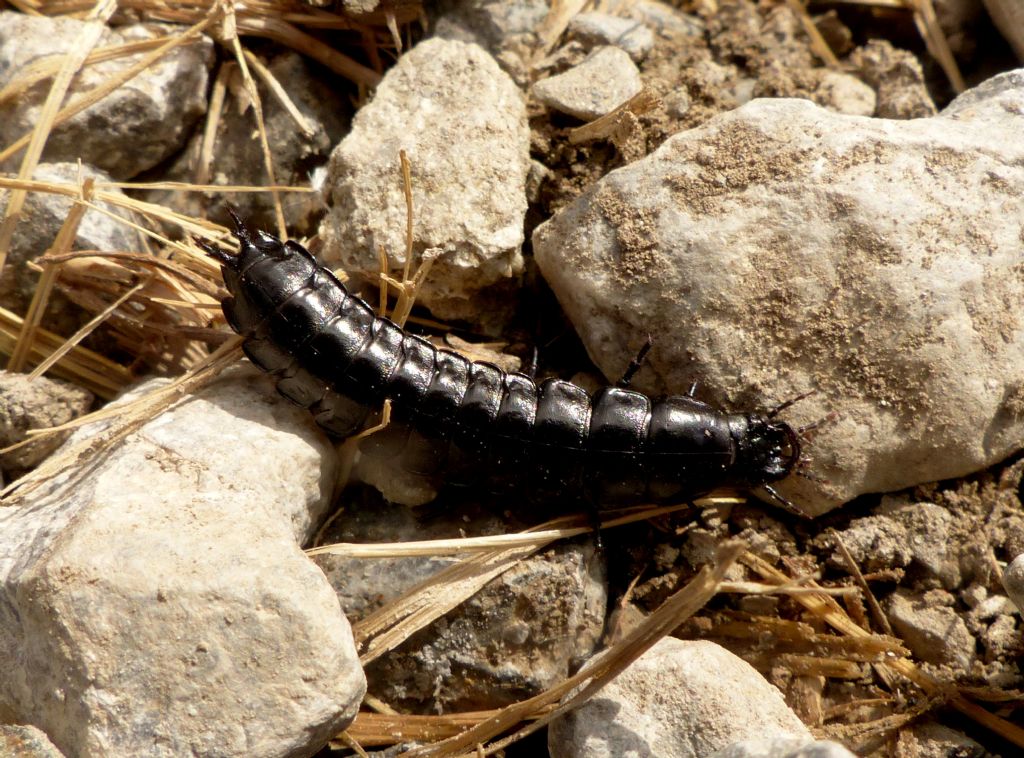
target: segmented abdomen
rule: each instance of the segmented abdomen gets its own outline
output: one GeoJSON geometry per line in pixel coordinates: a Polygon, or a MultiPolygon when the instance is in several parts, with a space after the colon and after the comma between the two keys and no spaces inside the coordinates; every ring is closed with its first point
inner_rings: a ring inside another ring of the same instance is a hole
{"type": "Polygon", "coordinates": [[[642,393],[606,386],[592,397],[576,384],[554,379],[537,384],[529,378],[440,349],[379,316],[294,242],[283,243],[261,232],[253,235],[239,225],[240,255],[231,256],[207,247],[223,263],[225,283],[232,294],[222,305],[229,324],[245,338],[244,351],[255,364],[274,374],[281,394],[311,411],[319,425],[338,437],[354,434],[387,397],[392,400],[392,426],[371,437],[368,443],[391,456],[402,470],[425,476],[442,476],[450,483],[472,485],[486,482],[492,490],[521,489],[538,501],[575,496],[597,504],[682,500],[726,484],[759,484],[780,476],[761,476],[736,464],[753,416],[724,413],[685,395],[653,401],[642,393]]]}

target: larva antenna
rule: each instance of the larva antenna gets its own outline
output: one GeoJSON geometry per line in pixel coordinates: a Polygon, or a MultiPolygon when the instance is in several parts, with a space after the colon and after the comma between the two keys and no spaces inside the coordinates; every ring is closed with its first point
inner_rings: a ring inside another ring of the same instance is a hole
{"type": "Polygon", "coordinates": [[[197,236],[193,236],[193,242],[208,255],[216,260],[223,265],[230,266],[234,264],[236,260],[236,256],[230,254],[218,246],[203,239],[197,236]]]}
{"type": "Polygon", "coordinates": [[[784,410],[789,408],[798,402],[811,396],[817,393],[817,389],[813,389],[798,395],[777,405],[766,413],[766,417],[770,419],[775,417],[784,410]]]}
{"type": "Polygon", "coordinates": [[[791,501],[784,497],[770,485],[766,484],[761,486],[772,498],[776,502],[784,508],[787,512],[805,519],[809,518],[808,514],[802,510],[791,501]]]}

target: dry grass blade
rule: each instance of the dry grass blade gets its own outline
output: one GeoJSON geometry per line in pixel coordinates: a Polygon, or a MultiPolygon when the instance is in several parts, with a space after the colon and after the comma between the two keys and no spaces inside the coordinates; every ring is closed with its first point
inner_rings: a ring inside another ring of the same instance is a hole
{"type": "MultiPolygon", "coordinates": [[[[89,53],[98,42],[105,28],[105,22],[116,7],[116,3],[106,0],[102,0],[96,6],[94,19],[85,25],[73,49],[66,55],[49,91],[34,130],[13,145],[0,152],[0,164],[23,147],[28,146],[19,171],[19,179],[29,179],[36,167],[42,154],[43,148],[52,128],[59,122],[60,114],[58,110],[65,97],[73,77],[80,69],[89,53]]],[[[8,200],[3,221],[0,225],[0,269],[3,269],[17,223],[27,195],[25,190],[15,188],[8,200]]]]}
{"type": "MultiPolygon", "coordinates": [[[[538,550],[558,539],[576,536],[591,531],[589,527],[580,526],[584,517],[566,517],[537,526],[519,535],[471,539],[470,557],[435,574],[353,626],[357,644],[365,646],[361,659],[365,664],[401,644],[412,635],[456,607],[481,589],[488,582],[538,550]]],[[[404,547],[407,543],[382,546],[350,545],[330,545],[311,549],[309,554],[332,553],[353,556],[365,550],[367,556],[451,555],[463,540],[441,540],[421,543],[410,548],[404,547]]],[[[627,514],[602,523],[602,530],[667,514],[690,506],[637,509],[627,514]]]]}
{"type": "MultiPolygon", "coordinates": [[[[60,378],[72,381],[104,399],[111,399],[122,392],[134,379],[132,373],[126,368],[86,348],[75,347],[53,368],[53,374],[60,378]]],[[[23,327],[23,318],[0,307],[0,354],[11,355],[23,327]]],[[[39,327],[34,333],[29,360],[30,364],[41,361],[63,346],[65,339],[39,327]]]]}
{"type": "MultiPolygon", "coordinates": [[[[435,715],[381,714],[361,711],[345,732],[352,741],[365,747],[381,747],[404,742],[435,742],[457,735],[465,730],[497,715],[496,710],[435,715]]],[[[543,716],[547,711],[541,708],[536,717],[543,716]]]]}
{"type": "Polygon", "coordinates": [[[807,11],[804,0],[787,0],[787,4],[800,20],[803,29],[809,39],[812,52],[820,58],[829,68],[837,69],[841,66],[838,60],[807,11]]]}
{"type": "MultiPolygon", "coordinates": [[[[270,184],[276,184],[273,160],[263,116],[262,102],[255,82],[251,75],[244,50],[237,32],[237,20],[232,3],[224,3],[224,35],[238,65],[255,118],[266,175],[270,184]]],[[[279,193],[272,192],[274,212],[279,237],[284,240],[287,236],[287,228],[279,193]]]]}
{"type": "MultiPolygon", "coordinates": [[[[7,371],[22,372],[27,364],[34,337],[34,332],[38,329],[58,272],[58,266],[51,262],[43,263],[43,273],[33,293],[33,297],[26,314],[22,330],[7,366],[7,371]]],[[[86,209],[84,203],[92,199],[94,189],[92,179],[86,179],[82,184],[80,190],[80,199],[84,202],[78,202],[73,205],[59,231],[50,250],[53,254],[61,254],[69,252],[74,241],[86,209]]]]}
{"type": "Polygon", "coordinates": [[[737,540],[720,545],[714,568],[704,567],[693,580],[663,603],[659,608],[620,641],[593,659],[589,667],[537,696],[500,710],[492,717],[457,736],[437,744],[409,751],[407,755],[421,758],[475,754],[465,752],[488,741],[521,723],[537,716],[538,712],[569,696],[559,707],[542,715],[513,734],[481,749],[477,754],[493,754],[542,727],[555,718],[576,708],[591,697],[661,639],[669,634],[713,597],[728,571],[746,546],[737,540]]]}
{"type": "Polygon", "coordinates": [[[350,58],[282,20],[271,16],[258,17],[248,16],[240,16],[238,20],[238,31],[243,34],[264,37],[275,41],[292,48],[323,64],[340,75],[366,87],[375,87],[380,83],[381,75],[350,58]]]}
{"type": "Polygon", "coordinates": [[[649,111],[661,101],[650,89],[644,89],[608,113],[588,123],[570,130],[568,137],[570,144],[580,144],[619,136],[622,132],[631,128],[636,117],[649,111]]]}
{"type": "Polygon", "coordinates": [[[1024,4],[1019,0],[984,0],[984,4],[997,28],[1011,46],[1020,61],[1024,64],[1024,4]]]}
{"type": "Polygon", "coordinates": [[[57,350],[35,368],[29,376],[31,380],[43,375],[48,371],[116,310],[128,300],[142,290],[149,284],[148,279],[127,291],[109,306],[84,325],[57,350]]]}
{"type": "MultiPolygon", "coordinates": [[[[181,45],[189,43],[196,39],[214,19],[212,10],[210,16],[176,36],[160,47],[144,56],[139,62],[107,79],[104,83],[79,96],[58,112],[47,126],[46,134],[54,127],[62,123],[101,100],[115,90],[129,81],[162,57],[181,45]]],[[[35,134],[39,133],[39,127],[32,132],[18,139],[0,152],[0,162],[6,161],[30,144],[35,134]]],[[[45,125],[42,120],[39,125],[45,125]]]]}
{"type": "Polygon", "coordinates": [[[95,457],[118,443],[189,394],[193,393],[213,380],[222,370],[236,361],[240,353],[241,338],[235,338],[224,344],[205,361],[163,387],[158,388],[131,402],[108,407],[45,431],[49,434],[76,428],[93,422],[109,420],[111,425],[94,435],[74,442],[48,458],[30,473],[6,486],[0,493],[0,504],[11,506],[44,484],[63,474],[66,478],[65,483],[77,481],[88,469],[95,457]]]}
{"type": "Polygon", "coordinates": [[[938,21],[932,0],[905,0],[907,6],[913,9],[915,23],[930,53],[939,63],[950,82],[951,86],[958,95],[966,89],[966,85],[941,27],[938,21]]]}
{"type": "Polygon", "coordinates": [[[573,18],[587,6],[589,0],[552,0],[548,13],[536,31],[537,36],[540,43],[535,53],[535,58],[539,60],[549,53],[553,49],[573,18]]]}
{"type": "Polygon", "coordinates": [[[301,133],[308,138],[314,137],[315,129],[301,112],[289,96],[284,88],[270,70],[261,62],[259,58],[246,49],[244,52],[247,63],[258,75],[281,105],[289,114],[301,133]]]}
{"type": "MultiPolygon", "coordinates": [[[[799,603],[841,633],[858,638],[869,637],[871,633],[857,625],[833,599],[823,594],[794,596],[794,601],[799,603]]],[[[1024,729],[991,713],[960,695],[954,694],[948,698],[949,704],[978,723],[992,730],[1015,745],[1024,748],[1024,729]]],[[[879,664],[906,678],[922,689],[926,695],[945,697],[947,685],[922,670],[911,660],[903,658],[890,658],[879,664]]],[[[742,562],[764,578],[771,581],[784,582],[790,580],[787,576],[759,557],[749,553],[743,556],[742,562]]]]}
{"type": "Polygon", "coordinates": [[[353,625],[353,633],[357,643],[363,650],[360,660],[364,666],[401,644],[413,634],[455,608],[478,591],[492,579],[511,568],[555,538],[547,542],[494,550],[473,556],[445,569],[409,590],[396,600],[353,625]]]}
{"type": "MultiPolygon", "coordinates": [[[[63,56],[53,56],[32,62],[19,72],[17,78],[7,83],[0,91],[0,103],[15,99],[38,83],[57,76],[63,63],[63,56]]],[[[93,49],[86,57],[83,63],[85,67],[95,64],[147,52],[159,47],[169,41],[170,37],[164,36],[143,40],[139,40],[117,45],[112,45],[93,49]]]]}

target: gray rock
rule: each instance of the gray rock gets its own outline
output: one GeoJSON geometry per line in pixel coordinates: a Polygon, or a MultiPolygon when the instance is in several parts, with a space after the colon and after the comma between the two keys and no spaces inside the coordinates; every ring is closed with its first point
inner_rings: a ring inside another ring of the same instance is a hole
{"type": "Polygon", "coordinates": [[[1024,150],[1019,140],[1024,89],[1012,85],[1021,74],[1004,74],[935,118],[900,122],[837,115],[801,100],[757,100],[669,140],[648,157],[610,173],[533,233],[535,258],[599,367],[610,377],[618,376],[650,334],[655,344],[634,384],[650,393],[684,393],[695,378],[701,381],[700,399],[742,410],[765,408],[813,387],[819,392],[784,414],[797,425],[839,413],[806,447],[822,483],[789,477],[780,487],[808,513],[817,515],[864,492],[889,491],[981,470],[1020,448],[1024,433],[1024,331],[1018,325],[1016,304],[1024,298],[1024,282],[1019,275],[1019,226],[1005,209],[1018,206],[1024,187],[1024,150]]]}
{"type": "MultiPolygon", "coordinates": [[[[206,108],[208,74],[214,59],[213,42],[204,36],[191,43],[179,46],[116,90],[52,131],[42,156],[49,162],[78,161],[99,167],[118,179],[128,179],[159,163],[181,148],[206,108]]],[[[0,86],[10,84],[46,56],[71,51],[87,23],[68,17],[55,18],[5,11],[0,13],[0,86]]],[[[52,81],[48,79],[36,84],[19,96],[0,105],[0,144],[8,144],[30,132],[37,122],[52,81]]],[[[72,98],[91,89],[140,61],[142,53],[89,65],[76,76],[69,91],[72,98]]],[[[104,30],[97,47],[113,46],[146,40],[180,31],[180,27],[155,24],[121,26],[104,30]]],[[[21,153],[2,167],[6,170],[18,170],[21,153]]]]}
{"type": "Polygon", "coordinates": [[[937,603],[946,594],[935,590],[920,597],[900,588],[885,601],[884,608],[895,633],[904,641],[915,656],[926,662],[938,665],[953,665],[959,672],[969,671],[976,659],[975,640],[960,617],[953,608],[937,603]]]}
{"type": "Polygon", "coordinates": [[[745,739],[798,738],[803,745],[813,740],[809,732],[783,700],[782,695],[747,663],[710,641],[685,641],[669,637],[661,640],[582,707],[550,723],[548,745],[552,758],[596,758],[600,756],[647,755],[663,758],[695,758],[706,756],[731,744],[745,739]]]}
{"type": "Polygon", "coordinates": [[[940,586],[948,590],[958,589],[963,579],[960,564],[960,556],[963,551],[963,546],[958,534],[959,521],[955,515],[945,508],[929,502],[908,503],[889,508],[881,508],[879,512],[894,517],[904,528],[904,547],[911,555],[911,563],[921,574],[921,578],[929,587],[940,586]]]}
{"type": "Polygon", "coordinates": [[[502,322],[512,307],[507,293],[522,270],[523,221],[526,209],[525,185],[529,168],[529,134],[522,94],[485,51],[475,45],[432,38],[414,47],[387,73],[372,102],[359,110],[351,132],[332,153],[325,190],[330,211],[321,226],[324,260],[376,282],[379,246],[385,247],[395,272],[400,272],[405,258],[406,208],[399,165],[399,151],[404,148],[411,162],[414,203],[414,255],[417,262],[428,247],[442,250],[416,300],[442,319],[463,319],[486,326],[502,322]]]}
{"type": "Polygon", "coordinates": [[[44,732],[33,726],[23,725],[0,724],[0,755],[10,758],[64,758],[64,754],[55,747],[44,732]]]}
{"type": "Polygon", "coordinates": [[[613,45],[627,52],[634,61],[638,63],[646,57],[654,45],[654,36],[650,28],[641,22],[634,19],[625,18],[601,12],[591,11],[577,14],[570,22],[569,27],[570,34],[585,44],[594,45],[613,45]]]}
{"type": "Polygon", "coordinates": [[[513,3],[506,0],[451,0],[440,4],[441,12],[433,24],[434,35],[440,38],[477,44],[489,52],[503,69],[521,86],[528,84],[531,59],[539,41],[537,31],[549,13],[550,5],[549,0],[517,0],[513,3]]]}
{"type": "MultiPolygon", "coordinates": [[[[41,726],[59,748],[77,755],[205,755],[272,756],[309,754],[353,719],[365,689],[349,626],[329,585],[296,544],[308,538],[327,507],[337,466],[333,448],[303,413],[275,395],[268,380],[250,370],[220,382],[156,418],[82,469],[73,469],[0,511],[0,669],[0,713],[41,726]]],[[[72,439],[87,439],[96,430],[89,426],[72,439]]]]}
{"type": "MultiPolygon", "coordinates": [[[[870,572],[894,568],[903,568],[911,562],[912,554],[909,546],[906,527],[897,520],[885,515],[876,515],[853,520],[847,528],[839,532],[840,538],[857,565],[865,571],[870,572]]],[[[847,568],[847,563],[837,548],[828,561],[831,566],[842,569],[847,568]]]]}
{"type": "Polygon", "coordinates": [[[808,741],[795,738],[781,738],[769,739],[757,738],[735,743],[712,754],[709,758],[857,758],[857,756],[841,744],[826,740],[808,741]]]}
{"type": "MultiPolygon", "coordinates": [[[[603,557],[595,552],[592,543],[574,542],[540,551],[493,580],[472,598],[367,667],[368,691],[390,703],[416,712],[431,713],[495,708],[534,695],[568,676],[593,652],[604,626],[606,599],[603,557]]],[[[505,533],[511,529],[506,520],[475,507],[445,505],[443,509],[414,509],[373,501],[346,503],[345,511],[324,537],[326,542],[390,542],[505,533]]],[[[337,592],[349,618],[360,619],[457,560],[453,558],[354,559],[322,554],[315,559],[337,592]]]]}
{"type": "MultiPolygon", "coordinates": [[[[0,275],[0,305],[18,314],[24,314],[30,304],[39,276],[28,268],[27,263],[41,257],[52,245],[73,204],[72,198],[54,193],[34,192],[28,194],[15,230],[4,268],[0,275]]],[[[140,244],[138,234],[128,226],[117,222],[105,214],[90,210],[83,215],[72,246],[73,250],[138,251],[140,244]]],[[[41,325],[52,331],[69,336],[91,317],[59,292],[53,292],[41,325]]],[[[74,163],[39,164],[33,174],[35,180],[77,186],[79,167],[74,163]]],[[[111,180],[110,175],[83,164],[81,171],[82,178],[93,178],[98,182],[111,180]]],[[[0,214],[6,209],[9,192],[0,189],[0,214]]],[[[118,215],[129,215],[101,201],[98,206],[118,215]]],[[[120,190],[107,190],[117,195],[120,190]]]]}
{"type": "MultiPolygon", "coordinates": [[[[351,108],[335,89],[303,57],[291,50],[272,55],[264,63],[306,121],[310,131],[304,131],[260,76],[256,78],[274,171],[275,183],[279,185],[310,186],[310,176],[317,168],[326,164],[330,151],[347,130],[351,108]]],[[[209,175],[203,183],[264,186],[269,183],[252,107],[239,109],[236,98],[232,97],[220,116],[209,175]]],[[[148,199],[190,215],[226,219],[229,204],[253,227],[275,229],[271,193],[210,193],[155,191],[148,199]]],[[[292,233],[308,229],[311,212],[322,212],[322,203],[319,194],[280,193],[287,226],[292,233]]],[[[167,180],[197,182],[196,168],[204,134],[197,132],[182,155],[168,171],[167,180]]],[[[229,89],[235,92],[245,91],[236,68],[235,78],[229,89]]]]}
{"type": "Polygon", "coordinates": [[[879,118],[896,119],[914,119],[935,116],[936,109],[924,81],[924,75],[920,63],[914,55],[908,51],[894,48],[887,40],[874,39],[851,53],[848,60],[857,70],[861,78],[876,90],[877,103],[874,115],[879,118]]]}
{"type": "Polygon", "coordinates": [[[1020,613],[1024,616],[1024,553],[1016,557],[1007,567],[1003,573],[1002,578],[1002,583],[1008,595],[1020,613]]]}
{"type": "Polygon", "coordinates": [[[584,61],[565,72],[536,82],[531,90],[535,98],[548,107],[586,121],[590,121],[608,113],[638,93],[643,87],[638,70],[628,54],[618,47],[606,46],[595,49],[584,61]]]}
{"type": "MultiPolygon", "coordinates": [[[[94,400],[92,393],[71,383],[44,377],[29,381],[27,375],[1,371],[0,376],[0,447],[6,447],[25,440],[28,429],[43,429],[63,424],[86,413],[94,400]]],[[[54,450],[67,436],[55,435],[45,439],[41,439],[4,455],[0,460],[0,466],[6,472],[14,472],[33,467],[54,450]]]]}
{"type": "Polygon", "coordinates": [[[989,662],[1008,660],[1013,661],[1019,654],[1021,634],[1017,627],[1017,620],[1011,615],[999,615],[983,629],[979,637],[984,653],[984,661],[989,662]]]}

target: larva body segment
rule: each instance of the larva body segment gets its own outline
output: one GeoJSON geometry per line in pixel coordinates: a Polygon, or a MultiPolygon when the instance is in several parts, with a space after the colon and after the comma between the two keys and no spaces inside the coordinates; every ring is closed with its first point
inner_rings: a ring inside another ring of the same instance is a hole
{"type": "Polygon", "coordinates": [[[203,247],[221,263],[229,296],[222,306],[231,327],[245,338],[243,349],[254,363],[275,376],[279,393],[311,411],[317,423],[334,435],[347,436],[358,430],[387,397],[391,399],[393,424],[367,441],[393,458],[405,471],[457,485],[484,486],[493,491],[518,491],[540,502],[576,498],[597,506],[684,501],[723,486],[754,488],[787,477],[801,455],[798,435],[786,424],[767,415],[726,413],[685,395],[655,399],[620,387],[606,387],[591,396],[579,386],[555,378],[540,382],[438,348],[381,317],[315,261],[303,247],[262,232],[252,233],[237,221],[238,255],[230,255],[212,246],[203,247]]]}

